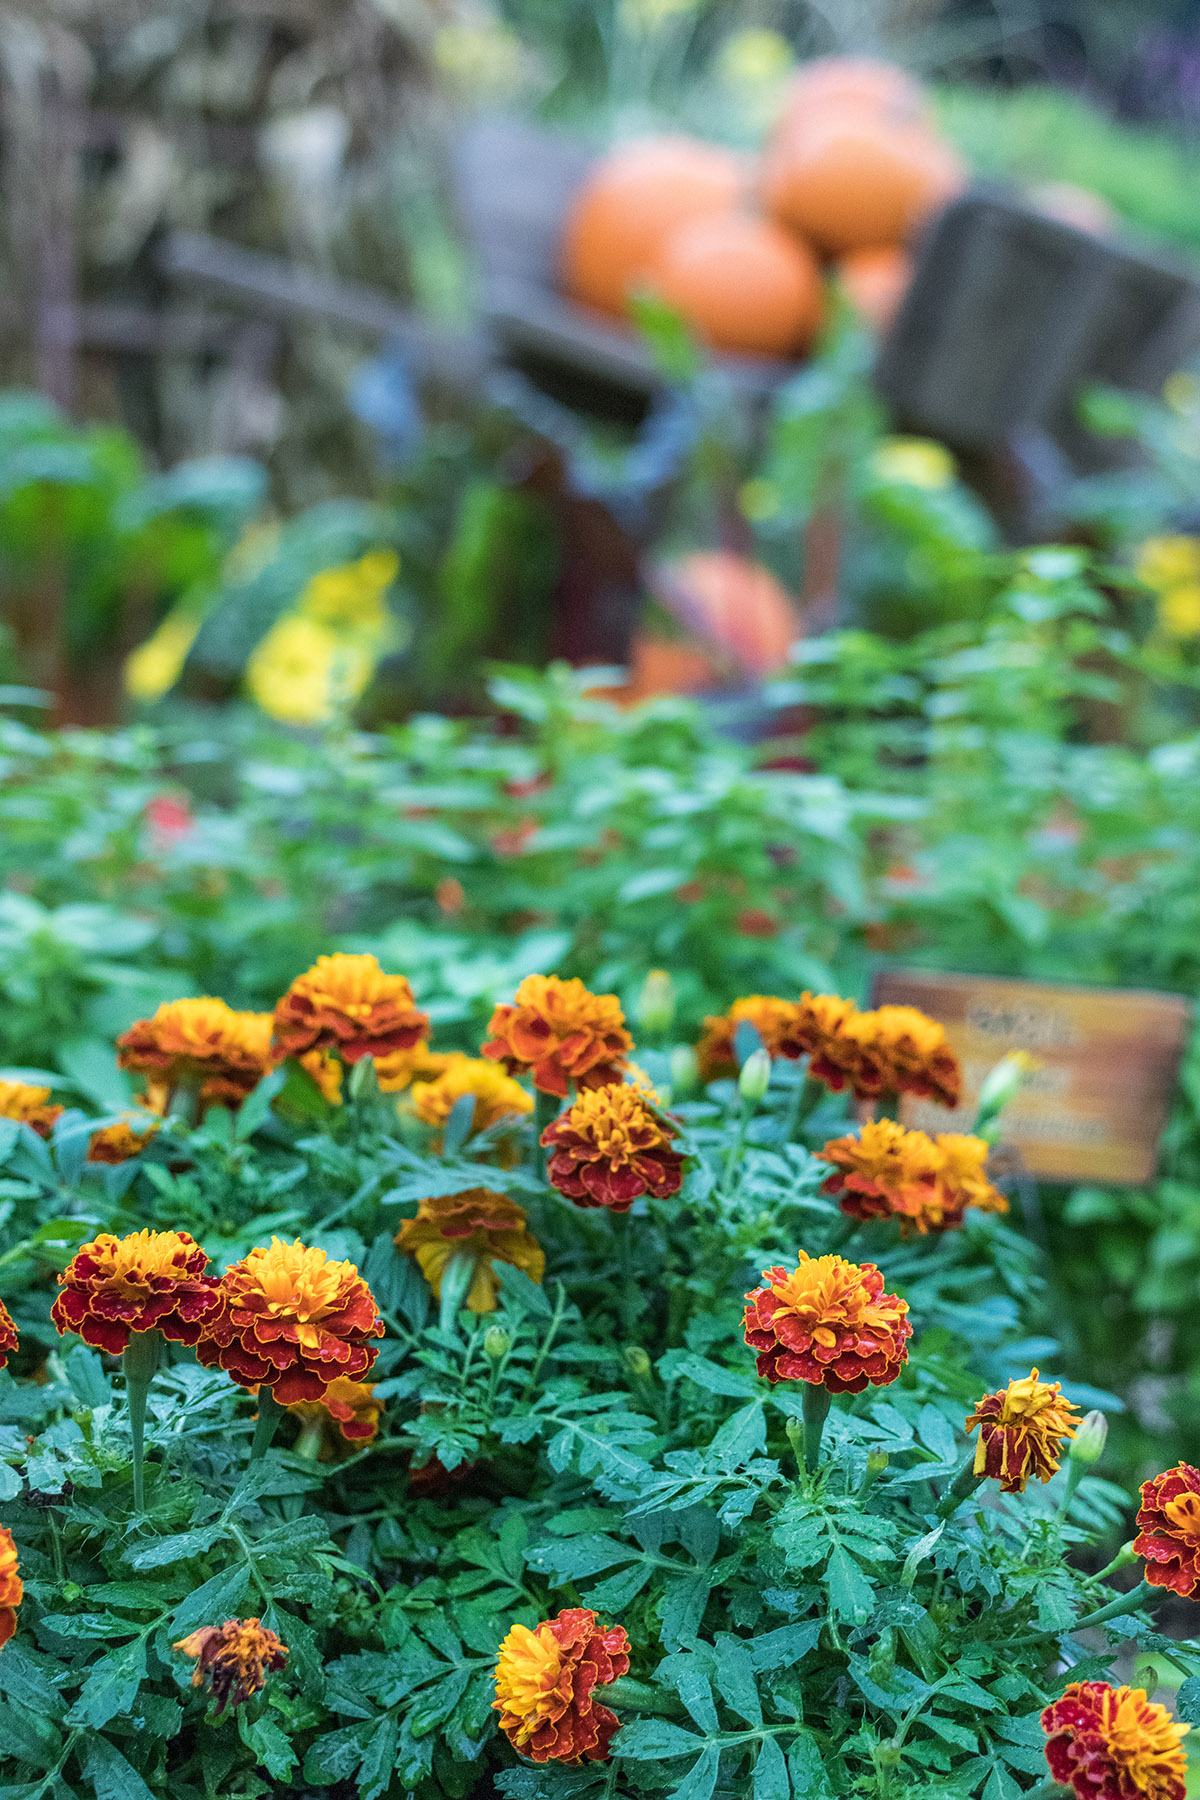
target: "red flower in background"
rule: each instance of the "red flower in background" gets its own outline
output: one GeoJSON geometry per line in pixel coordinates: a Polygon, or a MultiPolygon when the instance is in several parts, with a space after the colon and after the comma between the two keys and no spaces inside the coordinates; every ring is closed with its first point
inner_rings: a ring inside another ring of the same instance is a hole
{"type": "Polygon", "coordinates": [[[1167,1588],[1185,1598],[1200,1599],[1200,1470],[1182,1463],[1142,1484],[1134,1551],[1146,1559],[1145,1579],[1152,1585],[1167,1588]]]}

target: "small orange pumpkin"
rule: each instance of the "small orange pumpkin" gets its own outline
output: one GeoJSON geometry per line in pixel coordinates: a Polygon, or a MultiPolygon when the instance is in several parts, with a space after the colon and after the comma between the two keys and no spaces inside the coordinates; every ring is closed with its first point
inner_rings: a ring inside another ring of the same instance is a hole
{"type": "Polygon", "coordinates": [[[854,251],[842,258],[836,266],[837,277],[852,306],[864,322],[880,334],[887,330],[909,286],[913,270],[912,257],[899,246],[883,246],[854,251]]]}
{"type": "Polygon", "coordinates": [[[647,287],[679,312],[711,348],[777,357],[796,355],[806,349],[822,324],[824,295],[819,264],[805,244],[773,221],[748,214],[732,213],[696,219],[675,228],[661,243],[643,273],[647,287]]]}
{"type": "Polygon", "coordinates": [[[801,66],[789,81],[784,107],[776,129],[781,135],[808,125],[817,114],[864,110],[900,122],[925,121],[930,110],[922,84],[896,64],[866,57],[830,56],[817,58],[801,66]]]}
{"type": "Polygon", "coordinates": [[[798,130],[778,140],[764,161],[762,184],[766,206],[773,216],[800,232],[821,251],[835,257],[859,249],[905,242],[925,219],[947,202],[964,184],[962,165],[950,147],[919,126],[897,125],[862,112],[847,116],[816,118],[808,129],[798,130]]]}
{"type": "Polygon", "coordinates": [[[786,664],[790,647],[801,634],[801,616],[791,597],[768,567],[726,549],[693,552],[651,570],[652,590],[695,642],[718,652],[737,679],[757,680],[786,664]]]}

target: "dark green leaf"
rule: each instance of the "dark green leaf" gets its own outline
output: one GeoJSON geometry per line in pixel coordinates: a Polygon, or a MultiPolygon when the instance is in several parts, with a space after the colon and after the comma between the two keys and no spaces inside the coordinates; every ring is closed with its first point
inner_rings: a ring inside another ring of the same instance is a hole
{"type": "Polygon", "coordinates": [[[154,1800],[151,1789],[118,1749],[108,1739],[96,1736],[89,1739],[84,1755],[84,1774],[93,1787],[96,1800],[154,1800]]]}
{"type": "Polygon", "coordinates": [[[754,1767],[753,1776],[753,1800],[789,1800],[791,1790],[786,1760],[778,1741],[773,1738],[766,1738],[763,1743],[754,1767]]]}

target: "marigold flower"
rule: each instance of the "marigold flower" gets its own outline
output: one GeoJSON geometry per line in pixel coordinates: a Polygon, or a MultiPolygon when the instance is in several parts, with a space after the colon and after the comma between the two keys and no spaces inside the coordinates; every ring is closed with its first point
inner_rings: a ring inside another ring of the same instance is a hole
{"type": "Polygon", "coordinates": [[[125,1352],[132,1334],[157,1331],[174,1342],[195,1346],[221,1305],[218,1279],[207,1274],[208,1255],[187,1233],[142,1231],[119,1238],[106,1233],[83,1245],[58,1277],[61,1289],[50,1314],[60,1334],[77,1332],[87,1344],[116,1355],[125,1352]]]}
{"type": "Polygon", "coordinates": [[[23,1601],[23,1584],[20,1576],[16,1546],[10,1531],[0,1526],[0,1649],[11,1639],[17,1629],[17,1612],[23,1601]]]}
{"type": "Polygon", "coordinates": [[[1036,1367],[1027,1378],[1011,1380],[1005,1389],[982,1397],[964,1423],[968,1434],[981,1427],[973,1464],[975,1476],[999,1480],[1003,1493],[1023,1493],[1031,1475],[1046,1483],[1057,1473],[1063,1440],[1074,1437],[1080,1416],[1076,1408],[1062,1397],[1060,1385],[1040,1382],[1036,1367]]]}
{"type": "MultiPolygon", "coordinates": [[[[801,1017],[801,1004],[773,996],[751,995],[736,1000],[724,1015],[706,1017],[703,1032],[696,1052],[702,1079],[737,1073],[736,1036],[738,1026],[743,1023],[752,1025],[772,1059],[803,1054],[799,1048],[796,1033],[801,1017]]],[[[850,1002],[839,1003],[853,1010],[850,1002]]]]}
{"type": "Polygon", "coordinates": [[[606,1207],[615,1212],[627,1212],[634,1199],[647,1192],[658,1199],[677,1192],[682,1182],[683,1156],[670,1147],[675,1130],[637,1086],[621,1083],[580,1093],[572,1106],[545,1128],[540,1143],[552,1151],[546,1174],[554,1187],[584,1208],[606,1207]]]}
{"type": "Polygon", "coordinates": [[[515,1122],[533,1110],[533,1099],[524,1088],[489,1061],[464,1056],[451,1059],[446,1068],[431,1080],[414,1080],[411,1092],[413,1110],[422,1122],[433,1127],[444,1127],[457,1100],[467,1095],[474,1096],[471,1132],[481,1132],[505,1120],[515,1122]]]}
{"type": "Polygon", "coordinates": [[[62,1106],[49,1103],[51,1090],[47,1087],[26,1083],[18,1080],[0,1080],[0,1117],[27,1124],[42,1138],[50,1137],[55,1122],[64,1110],[62,1106]]]}
{"type": "Polygon", "coordinates": [[[289,1651],[274,1632],[263,1627],[259,1618],[241,1620],[230,1618],[221,1625],[200,1628],[174,1644],[175,1649],[196,1660],[191,1686],[207,1686],[216,1701],[215,1716],[219,1717],[228,1706],[238,1707],[263,1689],[268,1672],[283,1670],[289,1651]]]}
{"type": "Polygon", "coordinates": [[[375,1060],[376,1076],[381,1092],[399,1092],[409,1088],[417,1080],[435,1080],[463,1053],[443,1053],[431,1051],[426,1040],[421,1039],[409,1049],[394,1052],[375,1060]]]}
{"type": "Polygon", "coordinates": [[[985,1139],[969,1134],[939,1134],[934,1141],[942,1163],[939,1179],[940,1224],[932,1229],[945,1229],[959,1227],[968,1208],[987,1213],[1001,1214],[1009,1211],[1009,1203],[987,1178],[986,1165],[990,1147],[985,1139]]]}
{"type": "Polygon", "coordinates": [[[1101,1682],[1070,1683],[1059,1699],[1042,1711],[1041,1724],[1046,1736],[1045,1755],[1054,1781],[1072,1789],[1077,1800],[1185,1800],[1186,1758],[1180,1743],[1191,1727],[1175,1721],[1164,1707],[1148,1699],[1144,1690],[1110,1686],[1101,1682]]]}
{"type": "Polygon", "coordinates": [[[165,1087],[168,1093],[180,1087],[196,1088],[201,1105],[239,1106],[270,1068],[271,1014],[235,1011],[219,998],[203,997],[164,1002],[150,1019],[139,1020],[117,1039],[119,1066],[146,1076],[153,1087],[165,1087]]]}
{"type": "Polygon", "coordinates": [[[281,1407],[300,1400],[319,1400],[336,1374],[358,1379],[371,1367],[378,1353],[367,1340],[384,1335],[373,1295],[353,1263],[329,1259],[323,1250],[273,1238],[270,1247],[256,1247],[227,1270],[220,1283],[220,1309],[207,1320],[196,1355],[204,1366],[219,1366],[243,1387],[269,1386],[281,1407]]]}
{"type": "Polygon", "coordinates": [[[432,1197],[421,1201],[415,1218],[403,1222],[395,1239],[397,1247],[414,1258],[438,1299],[446,1269],[453,1256],[469,1256],[476,1267],[464,1304],[475,1313],[491,1312],[497,1305],[497,1285],[492,1265],[496,1260],[521,1269],[540,1285],[545,1269],[545,1252],[527,1227],[525,1211],[507,1197],[482,1187],[453,1195],[432,1197]]]}
{"type": "Polygon", "coordinates": [[[428,1016],[416,1007],[411,986],[404,976],[384,973],[374,955],[321,955],[311,969],[296,978],[277,1004],[274,1017],[275,1046],[279,1057],[298,1056],[312,1049],[334,1050],[349,1065],[368,1055],[382,1057],[414,1047],[428,1029],[428,1016]]]}
{"type": "Polygon", "coordinates": [[[328,1105],[335,1106],[342,1103],[342,1066],[335,1056],[325,1050],[312,1050],[304,1053],[296,1059],[299,1065],[308,1075],[328,1105]]]}
{"type": "Polygon", "coordinates": [[[783,1380],[802,1380],[835,1393],[861,1391],[868,1385],[884,1386],[895,1380],[907,1358],[907,1342],[912,1334],[905,1300],[883,1292],[883,1277],[873,1263],[857,1265],[833,1254],[812,1259],[802,1250],[795,1271],[776,1266],[762,1272],[764,1285],[749,1292],[744,1317],[745,1342],[757,1352],[757,1371],[773,1385],[783,1380]]]}
{"type": "Polygon", "coordinates": [[[607,1760],[611,1738],[621,1723],[611,1711],[594,1700],[594,1690],[628,1673],[628,1637],[621,1626],[598,1631],[594,1612],[573,1607],[532,1629],[515,1624],[501,1643],[495,1673],[496,1698],[492,1705],[500,1714],[499,1726],[514,1747],[536,1763],[607,1760]]]}
{"type": "Polygon", "coordinates": [[[117,1165],[141,1154],[160,1128],[160,1121],[146,1116],[126,1115],[120,1119],[93,1132],[89,1142],[88,1161],[97,1164],[117,1165]]]}
{"type": "Polygon", "coordinates": [[[536,1088],[565,1099],[571,1080],[580,1089],[600,1087],[618,1081],[632,1045],[617,996],[592,994],[577,977],[566,981],[554,976],[530,975],[518,987],[514,1003],[496,1006],[489,1027],[489,1039],[482,1047],[482,1056],[504,1063],[510,1075],[529,1070],[536,1088]]]}
{"type": "Polygon", "coordinates": [[[1151,1585],[1167,1588],[1184,1598],[1200,1599],[1200,1470],[1183,1462],[1142,1484],[1137,1519],[1138,1533],[1132,1548],[1146,1560],[1145,1578],[1151,1585]]]}
{"type": "MultiPolygon", "coordinates": [[[[319,1400],[294,1402],[288,1409],[300,1422],[303,1429],[321,1431],[327,1439],[338,1433],[342,1439],[353,1442],[372,1440],[377,1434],[383,1403],[374,1398],[374,1384],[358,1382],[338,1375],[329,1385],[319,1400]]],[[[332,1451],[322,1448],[321,1459],[327,1460],[332,1451]]]]}
{"type": "Polygon", "coordinates": [[[824,1183],[823,1192],[838,1196],[842,1212],[858,1219],[897,1217],[903,1235],[939,1232],[960,1227],[968,1205],[987,1212],[1006,1212],[1008,1203],[989,1182],[984,1171],[989,1146],[984,1140],[967,1135],[943,1134],[932,1140],[923,1132],[906,1129],[890,1119],[867,1122],[859,1136],[846,1136],[826,1143],[816,1156],[834,1165],[835,1172],[824,1183]]]}
{"type": "Polygon", "coordinates": [[[946,1108],[956,1108],[961,1094],[961,1068],[946,1038],[944,1027],[913,1006],[890,1005],[857,1015],[846,1023],[845,1034],[858,1048],[861,1059],[848,1078],[858,1098],[869,1098],[890,1090],[932,1099],[946,1108]]]}
{"type": "Polygon", "coordinates": [[[14,1323],[2,1301],[0,1301],[0,1368],[6,1366],[8,1358],[18,1350],[19,1344],[18,1334],[14,1323]]]}

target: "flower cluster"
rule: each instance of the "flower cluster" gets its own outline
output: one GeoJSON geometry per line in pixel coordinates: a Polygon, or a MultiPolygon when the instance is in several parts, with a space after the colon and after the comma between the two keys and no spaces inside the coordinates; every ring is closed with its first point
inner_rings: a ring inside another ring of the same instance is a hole
{"type": "Polygon", "coordinates": [[[763,1285],[747,1293],[744,1326],[746,1344],[757,1352],[758,1372],[774,1385],[784,1380],[801,1380],[834,1393],[862,1391],[867,1385],[884,1386],[895,1380],[907,1358],[907,1343],[912,1334],[905,1301],[883,1291],[883,1277],[873,1264],[855,1265],[834,1254],[813,1259],[801,1250],[795,1271],[776,1266],[763,1271],[763,1285]]]}
{"type": "Polygon", "coordinates": [[[221,1306],[219,1282],[207,1273],[209,1258],[187,1233],[140,1231],[120,1239],[106,1233],[83,1245],[58,1277],[61,1290],[50,1313],[59,1333],[77,1332],[89,1345],[118,1355],[127,1348],[131,1334],[158,1331],[173,1342],[196,1345],[221,1306]]]}
{"type": "Polygon", "coordinates": [[[1005,1389],[983,1396],[964,1423],[968,1434],[980,1427],[973,1465],[976,1476],[998,1480],[1004,1493],[1022,1493],[1033,1475],[1045,1484],[1057,1471],[1063,1441],[1074,1437],[1081,1417],[1075,1407],[1062,1397],[1060,1385],[1040,1382],[1036,1367],[1027,1378],[1011,1380],[1005,1389]]]}
{"type": "Polygon", "coordinates": [[[598,1630],[594,1612],[573,1607],[531,1629],[515,1624],[501,1643],[495,1671],[496,1698],[492,1706],[500,1713],[499,1725],[513,1746],[536,1763],[605,1760],[619,1721],[609,1709],[595,1701],[594,1690],[628,1673],[628,1638],[622,1627],[598,1630]]]}
{"type": "Polygon", "coordinates": [[[127,1115],[93,1132],[89,1141],[88,1160],[96,1164],[117,1165],[141,1154],[160,1128],[161,1121],[146,1115],[127,1115]]]}
{"type": "Polygon", "coordinates": [[[1134,1550],[1146,1560],[1145,1578],[1152,1586],[1168,1588],[1183,1598],[1200,1599],[1200,1471],[1184,1462],[1142,1484],[1134,1550]]]}
{"type": "Polygon", "coordinates": [[[197,1660],[192,1679],[192,1687],[207,1686],[216,1702],[215,1716],[219,1717],[228,1706],[238,1707],[264,1688],[267,1673],[281,1670],[285,1665],[289,1651],[275,1633],[263,1626],[258,1618],[242,1620],[231,1618],[221,1625],[201,1628],[175,1643],[173,1648],[197,1660]]]}
{"type": "Polygon", "coordinates": [[[10,1530],[0,1526],[0,1648],[14,1636],[17,1625],[17,1612],[23,1601],[23,1585],[19,1572],[18,1554],[10,1530]]]}
{"type": "Polygon", "coordinates": [[[1164,1707],[1147,1699],[1146,1691],[1086,1680],[1068,1685],[1059,1699],[1042,1711],[1041,1724],[1046,1736],[1045,1755],[1054,1781],[1073,1790],[1075,1800],[1185,1800],[1186,1760],[1180,1743],[1191,1727],[1175,1721],[1164,1707]]]}
{"type": "Polygon", "coordinates": [[[842,1212],[857,1219],[897,1218],[903,1235],[936,1233],[961,1227],[967,1208],[994,1213],[1007,1212],[1008,1202],[988,1180],[985,1168],[989,1147],[983,1139],[963,1134],[942,1134],[934,1140],[921,1131],[908,1130],[888,1118],[866,1123],[860,1134],[829,1141],[815,1154],[835,1168],[823,1185],[823,1192],[838,1197],[842,1212]]]}
{"type": "Polygon", "coordinates": [[[0,1080],[0,1117],[27,1124],[42,1138],[50,1137],[55,1122],[63,1110],[62,1106],[50,1103],[50,1088],[17,1080],[0,1080]]]}
{"type": "Polygon", "coordinates": [[[452,1257],[469,1257],[475,1268],[463,1303],[476,1314],[496,1310],[497,1286],[492,1264],[497,1261],[519,1268],[540,1285],[544,1275],[545,1254],[534,1236],[529,1232],[524,1211],[505,1196],[480,1187],[454,1195],[432,1197],[421,1201],[415,1218],[403,1222],[395,1240],[397,1247],[414,1257],[436,1296],[440,1297],[442,1281],[452,1257]]]}
{"type": "Polygon", "coordinates": [[[164,1111],[175,1090],[184,1089],[197,1092],[200,1105],[239,1105],[270,1068],[271,1014],[235,1011],[218,998],[203,997],[164,1002],[150,1019],[139,1020],[116,1040],[120,1067],[148,1078],[148,1098],[153,1110],[164,1111]]]}
{"type": "Polygon", "coordinates": [[[276,1005],[274,1016],[274,1047],[279,1058],[298,1057],[314,1050],[334,1051],[348,1065],[368,1056],[379,1057],[412,1049],[428,1030],[428,1016],[416,1007],[410,983],[404,976],[385,973],[374,956],[339,954],[320,956],[313,967],[295,979],[276,1005]]]}
{"type": "Polygon", "coordinates": [[[670,1147],[675,1130],[640,1087],[621,1083],[580,1093],[574,1104],[544,1130],[541,1145],[552,1151],[547,1172],[552,1185],[583,1208],[605,1207],[614,1212],[627,1212],[634,1199],[648,1193],[660,1199],[678,1191],[682,1180],[683,1156],[670,1147]]]}
{"type": "Polygon", "coordinates": [[[482,1047],[482,1056],[504,1064],[510,1075],[528,1070],[537,1089],[565,1099],[571,1082],[579,1089],[594,1088],[618,1081],[633,1043],[616,996],[592,994],[579,979],[564,980],[553,976],[530,975],[520,983],[513,1003],[496,1006],[490,1022],[488,1039],[482,1047]]]}
{"type": "Polygon", "coordinates": [[[813,997],[806,993],[799,1003],[772,996],[752,995],[737,999],[724,1015],[706,1017],[697,1052],[700,1073],[705,1080],[737,1072],[736,1040],[739,1025],[751,1025],[771,1058],[797,1060],[810,1052],[821,1033],[834,1033],[839,1022],[856,1012],[853,1003],[830,996],[813,997]]]}

